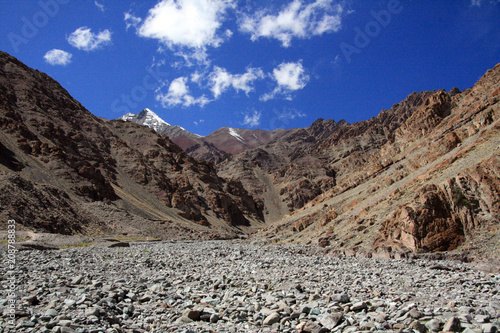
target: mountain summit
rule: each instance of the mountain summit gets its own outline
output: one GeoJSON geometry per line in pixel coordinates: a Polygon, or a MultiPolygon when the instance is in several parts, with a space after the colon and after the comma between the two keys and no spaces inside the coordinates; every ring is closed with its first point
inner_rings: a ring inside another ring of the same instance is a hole
{"type": "Polygon", "coordinates": [[[136,114],[128,113],[118,119],[126,121],[131,121],[147,127],[153,128],[156,132],[160,133],[173,126],[166,122],[162,119],[155,113],[151,109],[146,108],[140,112],[136,114]]]}
{"type": "Polygon", "coordinates": [[[185,150],[190,156],[212,162],[216,164],[220,163],[230,158],[230,156],[238,154],[246,150],[255,148],[268,143],[288,133],[290,130],[277,129],[273,131],[242,129],[223,127],[204,137],[190,132],[179,126],[173,126],[164,121],[156,113],[147,108],[136,114],[128,113],[118,119],[120,120],[133,122],[154,129],[159,135],[166,135],[175,143],[185,150]]]}

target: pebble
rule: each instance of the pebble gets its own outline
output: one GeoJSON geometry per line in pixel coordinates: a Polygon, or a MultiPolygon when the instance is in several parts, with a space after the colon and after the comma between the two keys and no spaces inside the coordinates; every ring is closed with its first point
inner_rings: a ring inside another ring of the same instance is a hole
{"type": "MultiPolygon", "coordinates": [[[[500,326],[500,276],[477,271],[467,264],[448,261],[436,262],[418,259],[396,259],[390,260],[328,256],[316,247],[291,245],[269,246],[256,246],[248,242],[226,241],[182,242],[130,243],[128,247],[106,248],[94,247],[63,249],[56,251],[27,250],[16,253],[17,276],[18,304],[15,332],[71,333],[219,332],[224,333],[252,332],[259,333],[285,332],[344,333],[363,331],[412,332],[420,333],[445,331],[471,333],[497,333],[500,326]],[[429,269],[440,265],[449,269],[429,269]]],[[[3,294],[0,303],[0,332],[7,332],[8,301],[3,294]]],[[[5,286],[7,273],[4,266],[0,267],[0,281],[5,286]]]]}

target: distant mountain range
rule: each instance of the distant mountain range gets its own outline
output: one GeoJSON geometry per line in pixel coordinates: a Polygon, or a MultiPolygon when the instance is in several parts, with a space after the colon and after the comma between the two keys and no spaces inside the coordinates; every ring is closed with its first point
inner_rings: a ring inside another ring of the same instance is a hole
{"type": "Polygon", "coordinates": [[[57,233],[93,235],[140,234],[167,239],[204,239],[252,237],[255,243],[302,243],[319,245],[334,254],[375,257],[406,257],[424,253],[451,253],[473,260],[489,260],[499,264],[500,247],[500,64],[490,70],[471,88],[461,92],[457,89],[416,92],[371,119],[351,124],[341,121],[318,119],[310,127],[269,131],[240,129],[225,127],[203,137],[169,124],[148,109],[113,120],[105,120],[94,116],[55,81],[46,75],[28,67],[6,53],[0,53],[0,220],[15,219],[19,228],[57,233]]]}
{"type": "Polygon", "coordinates": [[[216,163],[220,163],[230,158],[230,156],[238,154],[248,149],[251,149],[266,144],[275,139],[289,132],[289,130],[278,129],[274,131],[239,129],[226,127],[219,129],[207,136],[201,136],[190,132],[179,126],[170,125],[151,110],[147,108],[136,114],[129,113],[119,118],[119,120],[130,121],[153,129],[158,133],[162,135],[166,135],[175,143],[185,150],[190,156],[202,159],[216,163]]]}

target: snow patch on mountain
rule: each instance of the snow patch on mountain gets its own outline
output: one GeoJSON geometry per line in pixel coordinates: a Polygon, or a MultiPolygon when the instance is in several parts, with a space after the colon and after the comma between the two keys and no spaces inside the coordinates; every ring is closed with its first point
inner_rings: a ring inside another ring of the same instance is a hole
{"type": "Polygon", "coordinates": [[[128,113],[118,119],[126,121],[131,121],[139,124],[145,126],[149,127],[160,133],[168,127],[171,127],[171,125],[159,117],[156,113],[149,109],[146,108],[137,114],[128,113]]]}
{"type": "Polygon", "coordinates": [[[128,113],[119,118],[121,120],[128,121],[132,121],[134,119],[135,115],[136,114],[130,113],[128,113]]]}
{"type": "Polygon", "coordinates": [[[238,134],[236,130],[232,128],[229,128],[229,134],[234,137],[239,141],[243,143],[245,143],[245,141],[242,136],[238,134]]]}

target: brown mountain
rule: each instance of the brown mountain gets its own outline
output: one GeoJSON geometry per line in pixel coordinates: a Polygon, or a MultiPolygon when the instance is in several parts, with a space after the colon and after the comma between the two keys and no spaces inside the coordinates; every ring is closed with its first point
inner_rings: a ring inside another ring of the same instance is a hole
{"type": "MultiPolygon", "coordinates": [[[[500,64],[490,71],[472,88],[460,93],[455,89],[449,93],[443,90],[410,95],[406,100],[371,120],[343,127],[315,146],[311,154],[326,161],[335,173],[335,185],[277,223],[262,231],[261,236],[287,242],[318,242],[336,252],[351,255],[393,257],[409,252],[459,251],[470,256],[498,260],[500,249],[499,229],[500,225],[500,64]]],[[[281,172],[275,183],[287,181],[286,172],[281,172]]],[[[292,166],[283,166],[290,170],[297,172],[292,166]]]]}
{"type": "Polygon", "coordinates": [[[319,192],[314,194],[315,190],[308,189],[298,184],[303,178],[310,178],[320,185],[320,179],[326,182],[333,179],[331,171],[328,166],[310,154],[314,145],[349,123],[344,121],[336,122],[332,120],[319,119],[308,128],[287,130],[284,134],[265,144],[253,149],[249,149],[233,157],[217,166],[220,175],[224,177],[234,177],[242,182],[250,194],[265,206],[265,217],[267,222],[274,222],[294,209],[293,199],[282,190],[287,186],[298,186],[294,191],[301,191],[305,200],[314,198],[319,192]],[[286,181],[281,181],[278,175],[287,171],[287,165],[292,173],[299,172],[286,181]],[[305,164],[301,172],[295,164],[298,160],[305,164]]]}
{"type": "Polygon", "coordinates": [[[117,120],[109,121],[95,117],[76,101],[56,82],[43,73],[30,69],[5,53],[0,53],[0,213],[2,219],[13,218],[26,228],[62,233],[141,233],[164,238],[181,237],[197,238],[232,237],[242,233],[250,233],[262,243],[295,242],[318,244],[335,254],[383,257],[400,257],[422,252],[450,251],[472,259],[498,260],[500,249],[500,65],[487,72],[473,88],[461,92],[457,89],[412,93],[406,99],[368,120],[352,124],[320,119],[307,128],[267,131],[222,128],[203,138],[171,128],[169,133],[179,145],[150,128],[128,121],[117,120]]]}
{"type": "Polygon", "coordinates": [[[262,220],[262,208],[257,206],[239,182],[220,178],[212,164],[192,158],[165,136],[159,135],[151,129],[129,122],[103,120],[94,116],[75,100],[55,81],[46,75],[28,67],[6,53],[0,53],[0,137],[2,156],[0,160],[0,217],[15,219],[19,226],[58,233],[100,233],[133,232],[165,237],[183,230],[193,230],[211,237],[241,233],[241,228],[255,224],[262,220]]]}
{"type": "Polygon", "coordinates": [[[278,129],[273,131],[259,130],[240,129],[225,127],[217,130],[207,136],[203,137],[190,132],[179,126],[173,126],[167,123],[152,111],[147,108],[134,115],[130,113],[118,118],[152,128],[158,133],[162,135],[166,135],[175,143],[185,150],[188,155],[217,164],[229,159],[234,155],[236,155],[246,150],[258,147],[277,139],[293,130],[278,129]]]}

